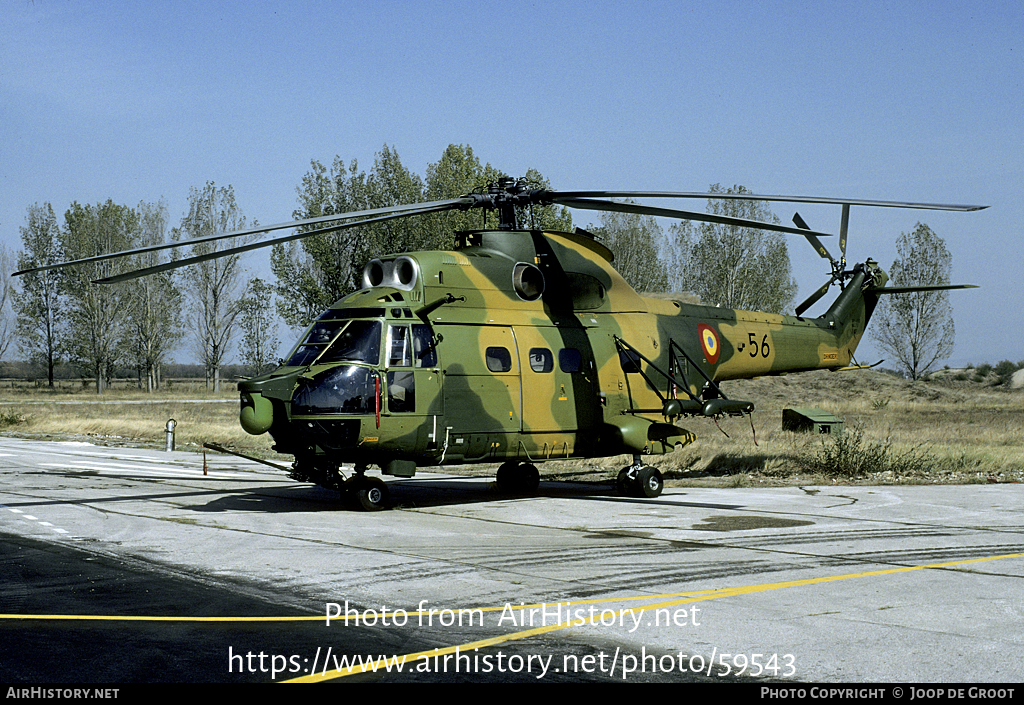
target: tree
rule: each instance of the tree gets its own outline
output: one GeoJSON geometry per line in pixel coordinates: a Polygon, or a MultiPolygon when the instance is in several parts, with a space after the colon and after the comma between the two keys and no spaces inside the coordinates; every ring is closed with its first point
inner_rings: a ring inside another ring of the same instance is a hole
{"type": "MultiPolygon", "coordinates": [[[[182,298],[171,272],[163,272],[136,279],[130,288],[130,304],[125,331],[125,347],[139,375],[139,386],[150,392],[160,388],[163,367],[169,355],[183,335],[180,315],[182,298]]],[[[164,200],[154,204],[142,202],[137,209],[140,230],[138,242],[139,246],[155,245],[167,242],[169,233],[167,207],[164,200]]],[[[137,254],[130,265],[134,268],[143,268],[157,265],[166,260],[159,252],[137,254]]]]}
{"type": "MultiPolygon", "coordinates": [[[[183,269],[194,322],[193,333],[196,351],[207,372],[207,383],[216,392],[220,392],[220,371],[227,358],[236,327],[236,321],[240,308],[240,284],[243,273],[239,254],[211,259],[183,269]]],[[[208,182],[203,189],[191,188],[189,199],[189,211],[173,234],[178,239],[187,239],[246,228],[246,220],[236,204],[232,186],[217,188],[213,182],[208,182]]],[[[190,255],[197,256],[211,253],[240,244],[236,238],[198,244],[190,247],[190,255]]]]}
{"type": "Polygon", "coordinates": [[[11,282],[11,275],[14,270],[12,258],[6,247],[0,246],[0,361],[4,357],[15,337],[16,327],[16,320],[12,319],[13,313],[13,297],[15,289],[11,282]]]}
{"type": "Polygon", "coordinates": [[[251,278],[241,302],[240,323],[242,331],[241,348],[242,362],[250,368],[253,375],[259,375],[274,362],[281,344],[276,334],[276,324],[270,304],[274,289],[260,278],[251,278]]]}
{"type": "MultiPolygon", "coordinates": [[[[938,361],[945,359],[953,352],[955,331],[948,291],[922,291],[882,296],[875,311],[872,334],[881,349],[895,357],[903,371],[912,379],[916,380],[930,372],[938,361]]],[[[897,258],[893,263],[889,273],[891,286],[928,286],[949,284],[952,260],[943,240],[926,225],[918,223],[911,234],[902,233],[897,243],[897,258]]]]}
{"type": "MultiPolygon", "coordinates": [[[[485,191],[488,185],[504,175],[489,164],[482,165],[470,146],[450,144],[438,161],[427,166],[424,184],[424,201],[434,201],[456,198],[475,191],[485,191]]],[[[453,210],[421,217],[423,228],[429,232],[427,247],[437,249],[446,249],[452,246],[454,232],[498,226],[497,213],[478,210],[453,210]]]]}
{"type": "MultiPolygon", "coordinates": [[[[271,268],[277,280],[278,311],[289,326],[302,328],[336,300],[357,286],[355,264],[363,248],[363,227],[307,237],[297,242],[274,245],[271,256],[271,268]]],[[[330,170],[317,160],[311,161],[311,171],[305,175],[298,189],[300,208],[293,212],[293,218],[303,219],[368,209],[366,174],[359,171],[355,160],[348,166],[337,156],[330,170]]],[[[300,231],[309,231],[317,228],[306,225],[300,231]]],[[[360,268],[366,262],[358,262],[360,268]]]]}
{"type": "MultiPolygon", "coordinates": [[[[18,315],[17,334],[21,352],[32,362],[46,367],[49,387],[54,387],[54,369],[63,351],[64,286],[62,273],[57,269],[22,275],[20,291],[14,291],[13,306],[18,315]]],[[[38,204],[29,207],[25,226],[20,228],[22,248],[18,256],[18,269],[23,270],[64,261],[59,227],[52,206],[47,202],[43,207],[38,204]]]]}
{"type": "MultiPolygon", "coordinates": [[[[732,308],[780,313],[791,307],[798,286],[792,276],[787,244],[782,234],[742,226],[701,223],[696,227],[690,222],[673,224],[671,230],[677,254],[673,269],[686,279],[681,282],[672,282],[674,289],[690,289],[706,304],[732,308]]],[[[739,199],[708,199],[707,213],[778,224],[779,220],[764,202],[739,199]]],[[[724,192],[719,184],[709,187],[709,193],[749,194],[743,186],[735,186],[724,192]]]]}
{"type": "MultiPolygon", "coordinates": [[[[271,258],[280,315],[292,327],[302,327],[338,299],[361,286],[362,270],[367,261],[383,255],[420,250],[451,248],[455,231],[498,225],[495,213],[481,215],[482,211],[452,211],[391,220],[310,237],[297,242],[274,246],[271,258]]],[[[299,219],[405,204],[450,199],[480,189],[504,175],[489,165],[482,166],[469,146],[450,145],[437,163],[428,166],[426,181],[403,167],[397,152],[386,144],[376,156],[372,172],[361,172],[355,159],[347,165],[337,156],[330,168],[315,160],[298,189],[300,207],[292,215],[299,219]]],[[[523,227],[571,230],[573,224],[566,208],[558,206],[542,206],[518,214],[523,227]]],[[[534,169],[525,175],[534,187],[546,187],[546,180],[534,169]]]]}
{"type": "MultiPolygon", "coordinates": [[[[126,271],[129,263],[125,257],[75,266],[64,273],[65,288],[68,298],[68,322],[67,349],[73,361],[92,371],[96,392],[102,395],[120,354],[120,345],[123,340],[123,326],[129,306],[129,287],[125,284],[93,284],[94,280],[126,271]]],[[[133,209],[115,204],[110,199],[105,203],[88,207],[74,202],[65,215],[65,227],[61,234],[64,254],[68,259],[79,259],[132,248],[138,236],[138,217],[133,209]]]]}
{"type": "Polygon", "coordinates": [[[613,264],[616,270],[638,292],[664,292],[668,286],[668,275],[665,265],[659,256],[658,247],[663,238],[663,232],[654,217],[615,212],[603,212],[600,217],[601,225],[592,230],[593,234],[613,251],[615,258],[613,264]]]}

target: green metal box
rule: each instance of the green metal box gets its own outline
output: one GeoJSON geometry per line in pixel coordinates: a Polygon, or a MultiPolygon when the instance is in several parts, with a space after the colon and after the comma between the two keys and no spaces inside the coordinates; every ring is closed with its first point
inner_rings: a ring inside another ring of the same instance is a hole
{"type": "Polygon", "coordinates": [[[844,425],[843,420],[830,413],[818,408],[783,409],[782,424],[782,429],[797,432],[808,432],[820,434],[835,434],[842,433],[844,425]]]}

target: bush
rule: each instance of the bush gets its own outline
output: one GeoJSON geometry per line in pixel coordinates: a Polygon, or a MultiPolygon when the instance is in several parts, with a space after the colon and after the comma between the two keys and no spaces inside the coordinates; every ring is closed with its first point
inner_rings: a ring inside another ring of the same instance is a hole
{"type": "Polygon", "coordinates": [[[1009,385],[1012,379],[1013,374],[1018,370],[1018,365],[1008,360],[1001,361],[995,366],[994,371],[998,379],[998,384],[1009,385]]]}
{"type": "Polygon", "coordinates": [[[813,473],[820,473],[827,476],[853,478],[875,473],[890,472],[897,476],[926,471],[934,464],[933,460],[918,447],[902,452],[894,450],[891,435],[880,443],[865,440],[863,425],[857,424],[844,432],[823,439],[821,447],[813,459],[803,460],[804,469],[813,473]]]}
{"type": "Polygon", "coordinates": [[[0,409],[0,428],[6,428],[12,426],[16,426],[25,423],[27,417],[11,409],[0,409]]]}

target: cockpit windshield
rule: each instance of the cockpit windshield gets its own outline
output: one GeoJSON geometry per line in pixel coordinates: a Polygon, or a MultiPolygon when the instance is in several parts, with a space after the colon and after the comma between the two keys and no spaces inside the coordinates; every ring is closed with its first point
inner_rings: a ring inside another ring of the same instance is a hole
{"type": "Polygon", "coordinates": [[[290,366],[307,366],[315,361],[321,363],[347,361],[360,362],[376,366],[379,362],[382,325],[380,320],[323,320],[329,314],[340,315],[340,311],[329,311],[312,325],[303,341],[293,352],[286,364],[290,366]]]}

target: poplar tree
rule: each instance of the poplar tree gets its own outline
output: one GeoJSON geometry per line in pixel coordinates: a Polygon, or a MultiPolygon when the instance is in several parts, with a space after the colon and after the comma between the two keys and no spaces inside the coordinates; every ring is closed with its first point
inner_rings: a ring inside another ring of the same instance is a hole
{"type": "MultiPolygon", "coordinates": [[[[948,357],[954,351],[955,329],[948,291],[921,291],[882,296],[872,318],[872,336],[882,350],[895,357],[902,371],[914,381],[931,372],[938,362],[948,357]]],[[[926,225],[918,223],[911,234],[903,233],[897,242],[897,257],[889,272],[891,286],[916,286],[949,285],[952,259],[943,239],[926,225]]]]}
{"type": "MultiPolygon", "coordinates": [[[[195,350],[206,370],[207,384],[215,392],[220,392],[220,372],[227,359],[236,330],[236,321],[240,311],[241,285],[243,274],[240,256],[236,254],[207,260],[182,269],[191,310],[193,338],[195,350]]],[[[188,239],[246,228],[246,221],[236,202],[232,186],[216,187],[213,182],[208,182],[202,189],[191,188],[189,198],[189,209],[174,234],[177,239],[188,239]]],[[[233,238],[194,245],[189,249],[189,256],[203,255],[241,244],[238,240],[233,238]]]]}
{"type": "MultiPolygon", "coordinates": [[[[673,288],[691,290],[704,304],[739,309],[782,313],[791,307],[797,290],[796,283],[792,276],[787,243],[783,234],[734,225],[683,222],[674,224],[671,229],[677,254],[672,268],[682,280],[673,281],[673,288]]],[[[779,219],[765,202],[740,199],[714,199],[713,193],[745,194],[749,192],[742,186],[736,186],[724,191],[718,183],[709,187],[710,196],[706,209],[707,213],[778,224],[779,219]]]]}
{"type": "MultiPolygon", "coordinates": [[[[72,266],[64,272],[65,288],[68,298],[68,324],[67,347],[72,361],[91,371],[95,381],[95,390],[99,395],[104,392],[122,351],[123,327],[130,304],[128,284],[123,283],[106,285],[94,284],[95,280],[127,271],[131,262],[128,257],[72,266]]],[[[138,236],[138,216],[134,210],[109,200],[95,206],[73,203],[65,215],[65,227],[61,234],[66,259],[74,260],[129,249],[134,246],[138,236]]]]}
{"type": "Polygon", "coordinates": [[[654,217],[618,212],[603,212],[600,217],[601,225],[591,230],[595,237],[611,249],[614,255],[613,267],[637,292],[665,292],[668,287],[668,273],[665,265],[659,256],[659,245],[664,237],[662,230],[654,217]]]}
{"type": "MultiPolygon", "coordinates": [[[[136,279],[129,288],[130,305],[125,333],[125,346],[139,375],[139,386],[151,392],[160,388],[162,381],[162,369],[169,355],[183,336],[181,313],[183,299],[172,272],[161,272],[136,279]]],[[[170,235],[169,220],[166,203],[162,200],[157,203],[140,203],[138,207],[140,233],[138,245],[145,246],[166,243],[170,235]]],[[[152,267],[167,261],[167,255],[160,251],[137,254],[132,261],[132,268],[152,267]]]]}
{"type": "Polygon", "coordinates": [[[253,375],[259,375],[274,363],[281,344],[277,334],[277,326],[270,303],[273,295],[273,288],[259,277],[250,279],[240,306],[240,326],[242,331],[241,346],[241,360],[250,370],[253,375]]]}
{"type": "MultiPolygon", "coordinates": [[[[47,270],[23,275],[20,279],[20,288],[13,292],[13,307],[17,314],[17,336],[21,353],[31,362],[46,367],[49,388],[54,386],[54,370],[63,353],[64,335],[63,318],[65,306],[64,279],[60,270],[47,270]]],[[[64,261],[60,231],[55,213],[49,203],[29,207],[25,225],[20,228],[22,247],[17,256],[18,269],[23,270],[64,261]]]]}

